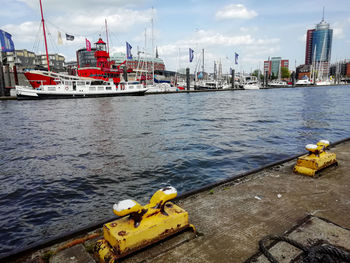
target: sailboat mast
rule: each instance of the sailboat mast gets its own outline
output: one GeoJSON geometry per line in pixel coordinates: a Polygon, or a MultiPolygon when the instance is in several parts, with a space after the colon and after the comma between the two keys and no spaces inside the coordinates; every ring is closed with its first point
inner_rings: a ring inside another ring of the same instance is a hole
{"type": "Polygon", "coordinates": [[[46,57],[47,61],[48,71],[50,71],[49,59],[48,52],[47,44],[46,35],[44,20],[42,8],[42,5],[41,0],[39,0],[40,4],[41,13],[43,28],[44,39],[46,52],[46,57]]]}
{"type": "Polygon", "coordinates": [[[204,49],[202,49],[202,66],[203,78],[204,76],[204,49]]]}
{"type": "Polygon", "coordinates": [[[152,50],[151,54],[152,64],[152,85],[154,85],[154,27],[153,14],[154,16],[153,11],[153,6],[152,8],[152,17],[151,21],[152,29],[151,35],[152,33],[152,50]]]}
{"type": "Polygon", "coordinates": [[[107,44],[107,51],[109,55],[109,45],[108,34],[107,23],[107,19],[105,19],[106,34],[107,44]]]}

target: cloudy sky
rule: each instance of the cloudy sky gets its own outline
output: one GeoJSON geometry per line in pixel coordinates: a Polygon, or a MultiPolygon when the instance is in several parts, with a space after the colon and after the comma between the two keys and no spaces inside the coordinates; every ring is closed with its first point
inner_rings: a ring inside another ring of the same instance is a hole
{"type": "MultiPolygon", "coordinates": [[[[107,20],[111,53],[121,51],[125,52],[125,40],[131,44],[133,54],[137,54],[137,48],[151,52],[152,41],[151,17],[154,21],[153,45],[158,47],[159,56],[163,59],[168,70],[190,67],[193,72],[202,49],[205,49],[205,66],[208,71],[213,71],[214,60],[223,62],[223,72],[228,72],[229,68],[234,65],[234,53],[239,53],[239,64],[234,67],[238,70],[250,71],[263,66],[263,61],[273,56],[279,56],[290,61],[290,69],[294,69],[296,65],[304,63],[306,30],[313,28],[322,18],[322,10],[325,6],[325,20],[330,23],[334,31],[332,54],[332,61],[350,58],[350,0],[264,0],[216,0],[90,0],[42,0],[45,20],[48,32],[49,53],[59,53],[64,55],[67,61],[75,60],[75,50],[85,47],[85,37],[93,43],[101,36],[105,41],[105,18],[107,20]],[[74,41],[63,41],[63,45],[58,45],[57,40],[58,30],[62,36],[66,33],[76,36],[74,41]],[[195,58],[191,65],[188,61],[188,48],[195,49],[195,58]]],[[[25,49],[40,53],[44,52],[42,33],[40,29],[40,11],[39,0],[1,0],[0,19],[0,28],[12,34],[16,49],[25,49]]]]}

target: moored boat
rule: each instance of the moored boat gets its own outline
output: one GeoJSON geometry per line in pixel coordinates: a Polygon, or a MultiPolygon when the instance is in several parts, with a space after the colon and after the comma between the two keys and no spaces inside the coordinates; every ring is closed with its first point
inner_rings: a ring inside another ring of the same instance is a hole
{"type": "Polygon", "coordinates": [[[55,80],[56,84],[50,85],[41,85],[37,88],[34,88],[26,86],[16,86],[16,94],[18,99],[48,99],[71,98],[105,97],[111,96],[142,95],[148,90],[143,85],[138,82],[121,82],[116,85],[112,80],[110,81],[96,80],[89,78],[76,77],[71,79],[57,78],[55,80]]]}
{"type": "Polygon", "coordinates": [[[243,81],[242,85],[244,90],[255,90],[260,89],[260,85],[256,76],[245,76],[244,78],[243,76],[243,81]]]}
{"type": "Polygon", "coordinates": [[[223,84],[221,82],[214,80],[206,80],[208,81],[201,80],[203,81],[199,81],[194,84],[194,90],[208,90],[223,89],[223,84]]]}
{"type": "Polygon", "coordinates": [[[270,82],[269,81],[268,86],[273,87],[286,87],[287,85],[288,84],[284,81],[278,80],[274,80],[270,82]]]}
{"type": "Polygon", "coordinates": [[[243,89],[246,90],[255,90],[260,89],[260,86],[258,82],[253,81],[249,81],[243,84],[243,89]]]}

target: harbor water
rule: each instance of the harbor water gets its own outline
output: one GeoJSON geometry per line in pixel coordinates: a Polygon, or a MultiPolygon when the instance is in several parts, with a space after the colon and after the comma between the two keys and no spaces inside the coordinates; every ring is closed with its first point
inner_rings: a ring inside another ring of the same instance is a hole
{"type": "Polygon", "coordinates": [[[145,204],[156,190],[167,185],[172,185],[181,193],[221,180],[304,151],[305,144],[315,143],[320,139],[334,141],[350,137],[350,86],[252,90],[154,95],[138,97],[123,97],[59,100],[25,101],[0,101],[0,256],[55,236],[113,216],[112,205],[120,200],[130,198],[145,204]]]}

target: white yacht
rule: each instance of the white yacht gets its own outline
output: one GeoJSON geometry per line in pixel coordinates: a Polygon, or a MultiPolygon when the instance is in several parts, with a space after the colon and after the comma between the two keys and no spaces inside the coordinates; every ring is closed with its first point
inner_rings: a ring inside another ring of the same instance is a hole
{"type": "Polygon", "coordinates": [[[77,77],[72,77],[68,79],[59,78],[54,80],[56,84],[50,85],[41,85],[37,88],[33,88],[28,86],[16,86],[16,94],[18,99],[48,99],[71,98],[102,97],[113,96],[138,95],[143,95],[147,91],[146,87],[138,82],[121,82],[116,85],[112,79],[109,81],[97,80],[89,78],[77,77]]]}
{"type": "Polygon", "coordinates": [[[260,89],[260,85],[256,76],[245,76],[244,78],[243,76],[243,81],[242,86],[243,84],[243,89],[248,90],[255,90],[260,89]]]}

